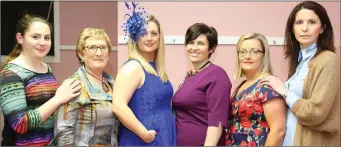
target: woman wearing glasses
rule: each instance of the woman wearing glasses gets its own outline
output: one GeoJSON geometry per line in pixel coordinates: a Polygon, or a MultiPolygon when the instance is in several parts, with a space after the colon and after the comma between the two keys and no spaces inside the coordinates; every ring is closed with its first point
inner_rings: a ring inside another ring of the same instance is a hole
{"type": "Polygon", "coordinates": [[[262,77],[273,74],[270,63],[270,57],[268,44],[266,39],[262,34],[251,33],[242,36],[239,40],[237,46],[237,71],[235,78],[247,77],[235,90],[232,95],[230,100],[231,108],[229,120],[230,120],[228,132],[226,136],[226,146],[281,146],[285,133],[286,111],[286,106],[284,101],[279,94],[270,87],[266,86],[261,86],[260,83],[262,77]]]}
{"type": "Polygon", "coordinates": [[[81,83],[82,88],[81,91],[81,95],[58,109],[58,116],[55,129],[57,142],[58,146],[72,145],[73,146],[94,146],[98,145],[113,146],[117,146],[117,142],[118,126],[119,122],[112,112],[111,107],[113,84],[114,81],[112,77],[104,71],[109,60],[109,55],[111,51],[111,43],[109,38],[103,29],[89,28],[85,28],[80,35],[76,47],[76,55],[81,65],[76,73],[74,73],[71,77],[78,79],[81,83]]]}
{"type": "Polygon", "coordinates": [[[218,34],[214,28],[202,23],[195,23],[187,29],[185,40],[186,48],[190,62],[192,63],[192,70],[189,71],[183,83],[174,96],[172,102],[176,115],[177,141],[179,146],[220,146],[224,145],[225,130],[228,124],[228,103],[232,86],[228,76],[223,68],[211,63],[209,59],[217,47],[218,39],[218,34]]]}

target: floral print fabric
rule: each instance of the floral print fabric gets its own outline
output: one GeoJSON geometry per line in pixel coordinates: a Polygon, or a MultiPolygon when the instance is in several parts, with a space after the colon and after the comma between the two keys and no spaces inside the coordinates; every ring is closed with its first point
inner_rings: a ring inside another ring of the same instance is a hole
{"type": "Polygon", "coordinates": [[[270,87],[260,85],[260,80],[254,83],[254,84],[237,94],[238,90],[245,82],[244,81],[236,88],[231,97],[230,101],[231,107],[231,112],[229,120],[229,128],[226,135],[226,139],[225,144],[228,146],[264,146],[267,138],[268,133],[270,129],[266,120],[262,104],[273,98],[281,97],[281,96],[270,87]]]}

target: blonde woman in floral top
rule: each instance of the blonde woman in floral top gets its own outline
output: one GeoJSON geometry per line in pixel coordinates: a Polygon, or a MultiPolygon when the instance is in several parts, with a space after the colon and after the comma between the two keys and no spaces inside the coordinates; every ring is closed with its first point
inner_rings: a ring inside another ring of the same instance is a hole
{"type": "Polygon", "coordinates": [[[82,86],[81,95],[58,109],[58,116],[55,129],[57,145],[60,146],[70,145],[75,146],[117,146],[117,138],[119,121],[113,113],[111,104],[112,100],[112,90],[114,79],[104,71],[109,60],[109,56],[111,49],[111,45],[108,35],[101,29],[89,28],[85,28],[79,37],[76,49],[78,59],[81,63],[81,67],[71,76],[81,81],[82,86]]]}
{"type": "Polygon", "coordinates": [[[245,76],[246,80],[241,83],[235,90],[230,100],[231,108],[229,119],[230,121],[225,143],[229,146],[281,146],[285,133],[286,111],[286,106],[284,101],[281,96],[270,87],[266,86],[261,86],[260,83],[262,77],[272,74],[268,44],[265,37],[261,34],[251,33],[242,36],[238,42],[237,47],[237,72],[235,77],[238,78],[245,76]]]}

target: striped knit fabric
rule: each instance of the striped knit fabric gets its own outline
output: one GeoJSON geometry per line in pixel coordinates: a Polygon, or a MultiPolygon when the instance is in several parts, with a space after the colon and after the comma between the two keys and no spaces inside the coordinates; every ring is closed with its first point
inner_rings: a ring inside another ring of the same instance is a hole
{"type": "Polygon", "coordinates": [[[53,138],[53,125],[54,119],[52,114],[45,122],[41,122],[41,117],[37,108],[53,97],[59,85],[56,80],[50,69],[47,73],[37,73],[24,68],[18,65],[10,63],[4,66],[1,72],[0,106],[5,117],[5,128],[3,134],[4,139],[1,145],[6,145],[6,142],[15,142],[15,145],[20,146],[47,146],[53,138]],[[5,138],[6,134],[13,134],[15,131],[15,138],[5,138]]]}

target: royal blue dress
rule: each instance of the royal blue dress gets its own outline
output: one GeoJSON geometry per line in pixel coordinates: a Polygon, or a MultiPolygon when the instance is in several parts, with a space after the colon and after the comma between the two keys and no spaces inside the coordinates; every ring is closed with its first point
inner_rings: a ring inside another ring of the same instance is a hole
{"type": "MultiPolygon", "coordinates": [[[[123,125],[120,126],[119,133],[119,146],[176,146],[176,132],[175,119],[172,113],[171,106],[171,99],[173,95],[173,88],[170,82],[164,83],[162,81],[158,76],[152,75],[146,72],[146,70],[142,67],[144,71],[145,76],[145,80],[143,86],[135,90],[133,95],[128,104],[129,107],[133,112],[139,121],[149,130],[156,130],[157,134],[153,142],[149,143],[144,142],[142,139],[128,129],[123,125]]],[[[155,70],[156,70],[155,62],[149,62],[155,70]]],[[[130,58],[126,63],[132,60],[134,60],[130,58]]]]}

